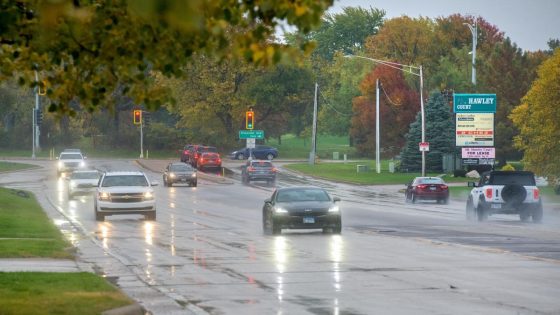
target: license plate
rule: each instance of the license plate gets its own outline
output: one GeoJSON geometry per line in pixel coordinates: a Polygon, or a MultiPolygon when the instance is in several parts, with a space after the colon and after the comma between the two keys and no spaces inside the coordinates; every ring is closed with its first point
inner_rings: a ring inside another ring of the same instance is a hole
{"type": "Polygon", "coordinates": [[[182,182],[186,182],[188,180],[186,178],[182,178],[180,179],[182,182]]]}
{"type": "Polygon", "coordinates": [[[501,204],[491,204],[491,208],[497,209],[501,209],[501,204]]]}
{"type": "Polygon", "coordinates": [[[306,224],[311,224],[315,223],[315,218],[313,217],[304,217],[303,219],[303,223],[306,224]]]}
{"type": "Polygon", "coordinates": [[[430,187],[429,189],[433,191],[437,190],[436,189],[436,187],[430,187]]]}

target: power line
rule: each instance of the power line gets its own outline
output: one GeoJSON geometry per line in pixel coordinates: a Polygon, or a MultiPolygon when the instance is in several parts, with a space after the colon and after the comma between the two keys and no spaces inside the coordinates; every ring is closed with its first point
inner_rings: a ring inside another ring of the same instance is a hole
{"type": "Polygon", "coordinates": [[[350,117],[350,116],[354,116],[354,114],[349,114],[343,113],[339,111],[332,105],[328,102],[326,97],[323,95],[322,91],[319,91],[320,94],[323,99],[324,99],[325,103],[324,103],[327,107],[335,112],[340,115],[350,117]]]}
{"type": "Polygon", "coordinates": [[[403,104],[401,103],[402,104],[397,104],[391,100],[391,99],[387,93],[386,92],[382,84],[380,84],[380,85],[382,89],[384,94],[392,105],[395,106],[400,106],[403,104]]]}

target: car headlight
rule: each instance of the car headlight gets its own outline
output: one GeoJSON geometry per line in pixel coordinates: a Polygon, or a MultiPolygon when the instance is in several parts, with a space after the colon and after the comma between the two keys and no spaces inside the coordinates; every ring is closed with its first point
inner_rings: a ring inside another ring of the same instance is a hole
{"type": "Polygon", "coordinates": [[[285,209],[280,207],[276,207],[274,210],[275,213],[278,214],[284,214],[289,212],[285,209]]]}
{"type": "Polygon", "coordinates": [[[110,194],[110,193],[105,192],[102,192],[98,193],[99,200],[106,200],[106,201],[110,200],[111,195],[110,194]]]}
{"type": "Polygon", "coordinates": [[[194,178],[197,177],[197,173],[194,173],[190,176],[194,178]]]}
{"type": "Polygon", "coordinates": [[[339,213],[340,210],[338,205],[333,205],[335,206],[330,207],[328,211],[330,213],[339,213]]]}
{"type": "Polygon", "coordinates": [[[154,199],[154,194],[150,191],[146,192],[144,194],[144,199],[146,200],[150,200],[154,199]]]}
{"type": "Polygon", "coordinates": [[[58,162],[58,167],[61,168],[64,166],[64,163],[61,161],[58,162]]]}
{"type": "Polygon", "coordinates": [[[69,184],[70,188],[75,188],[77,186],[75,182],[70,182],[70,186],[69,184]]]}
{"type": "Polygon", "coordinates": [[[173,173],[171,173],[169,174],[170,178],[174,178],[177,176],[173,173]]]}
{"type": "Polygon", "coordinates": [[[79,165],[79,166],[83,168],[84,166],[85,168],[86,164],[84,161],[81,161],[79,165]]]}

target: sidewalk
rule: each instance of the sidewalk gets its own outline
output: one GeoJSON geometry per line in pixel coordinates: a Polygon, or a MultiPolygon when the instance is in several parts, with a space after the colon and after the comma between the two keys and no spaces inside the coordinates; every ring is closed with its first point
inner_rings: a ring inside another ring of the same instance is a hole
{"type": "Polygon", "coordinates": [[[90,272],[92,270],[86,265],[82,265],[77,262],[78,261],[70,260],[40,258],[2,258],[0,261],[0,272],[81,272],[86,271],[90,272]]]}

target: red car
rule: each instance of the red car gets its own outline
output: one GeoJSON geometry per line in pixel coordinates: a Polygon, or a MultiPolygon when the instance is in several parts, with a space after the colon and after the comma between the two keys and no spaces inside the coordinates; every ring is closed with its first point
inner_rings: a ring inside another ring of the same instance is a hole
{"type": "Polygon", "coordinates": [[[405,198],[406,202],[410,202],[415,203],[419,200],[434,200],[440,203],[447,204],[449,201],[449,191],[448,187],[442,179],[438,177],[416,177],[412,182],[406,185],[405,198]]]}
{"type": "Polygon", "coordinates": [[[213,168],[220,169],[222,165],[222,162],[219,153],[211,152],[203,152],[202,154],[201,152],[196,162],[196,167],[201,170],[204,169],[213,168]]]}

